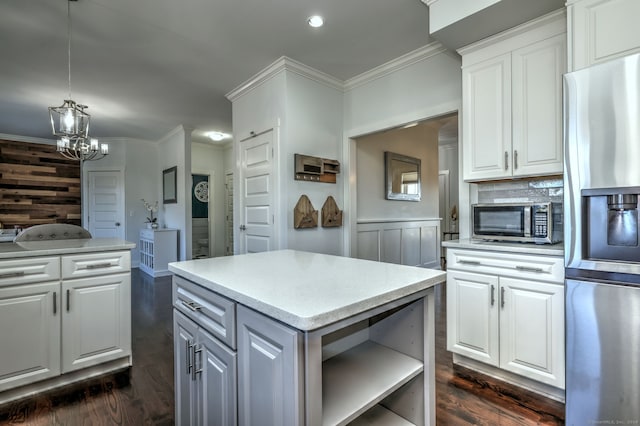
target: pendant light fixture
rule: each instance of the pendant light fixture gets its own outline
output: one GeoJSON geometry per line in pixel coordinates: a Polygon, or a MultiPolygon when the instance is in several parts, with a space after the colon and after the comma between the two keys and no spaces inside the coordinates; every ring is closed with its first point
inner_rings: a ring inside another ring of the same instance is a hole
{"type": "Polygon", "coordinates": [[[68,90],[69,94],[68,99],[64,100],[62,105],[58,107],[48,107],[53,134],[61,138],[57,142],[57,150],[64,158],[83,161],[98,160],[109,154],[107,144],[99,144],[98,140],[89,138],[89,128],[90,116],[85,110],[89,107],[77,103],[71,99],[71,3],[78,0],[67,0],[67,16],[68,20],[67,25],[68,47],[67,51],[68,55],[68,90]]]}

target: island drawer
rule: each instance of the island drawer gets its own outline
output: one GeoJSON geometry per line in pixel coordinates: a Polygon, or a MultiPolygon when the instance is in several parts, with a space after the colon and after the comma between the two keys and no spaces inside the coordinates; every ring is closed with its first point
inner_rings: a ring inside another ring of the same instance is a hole
{"type": "Polygon", "coordinates": [[[232,349],[236,350],[236,303],[205,288],[178,276],[173,275],[173,304],[175,308],[213,335],[232,349]]]}
{"type": "Polygon", "coordinates": [[[48,281],[60,279],[60,266],[59,257],[27,257],[18,259],[4,260],[0,261],[0,287],[22,284],[48,281]]]}
{"type": "Polygon", "coordinates": [[[125,272],[130,271],[130,252],[128,251],[118,251],[94,253],[78,255],[72,255],[62,256],[62,279],[79,278],[125,272]]]}

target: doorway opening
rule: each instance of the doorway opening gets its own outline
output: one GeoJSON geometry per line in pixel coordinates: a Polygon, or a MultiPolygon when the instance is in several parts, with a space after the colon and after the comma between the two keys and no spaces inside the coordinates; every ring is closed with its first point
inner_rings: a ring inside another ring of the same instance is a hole
{"type": "Polygon", "coordinates": [[[192,197],[192,258],[197,259],[211,257],[210,242],[210,218],[209,199],[210,175],[192,174],[192,189],[191,193],[192,197]]]}

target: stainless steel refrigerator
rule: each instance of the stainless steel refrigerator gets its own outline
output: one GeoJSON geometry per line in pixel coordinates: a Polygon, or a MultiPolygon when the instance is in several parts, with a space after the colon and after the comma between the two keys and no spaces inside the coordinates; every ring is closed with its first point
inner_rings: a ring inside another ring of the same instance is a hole
{"type": "Polygon", "coordinates": [[[566,425],[620,424],[640,424],[640,260],[638,200],[640,196],[640,55],[636,54],[567,74],[564,79],[565,147],[564,206],[565,232],[566,376],[566,425]]]}

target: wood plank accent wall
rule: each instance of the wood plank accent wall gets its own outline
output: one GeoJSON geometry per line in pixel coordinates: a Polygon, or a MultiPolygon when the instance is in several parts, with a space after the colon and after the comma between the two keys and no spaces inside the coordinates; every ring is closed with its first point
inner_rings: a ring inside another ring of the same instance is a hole
{"type": "Polygon", "coordinates": [[[67,223],[81,225],[80,163],[76,161],[67,160],[57,153],[56,146],[5,140],[0,139],[0,221],[4,228],[27,227],[39,224],[52,223],[67,223]]]}

